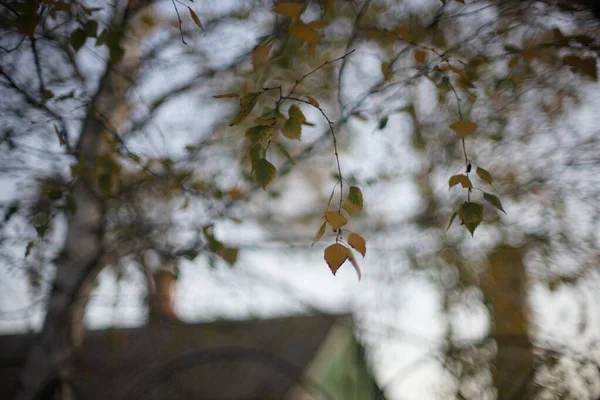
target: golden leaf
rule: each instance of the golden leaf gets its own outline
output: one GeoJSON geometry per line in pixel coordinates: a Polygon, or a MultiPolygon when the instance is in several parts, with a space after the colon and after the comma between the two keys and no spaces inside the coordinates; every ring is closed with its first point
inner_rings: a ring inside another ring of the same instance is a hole
{"type": "Polygon", "coordinates": [[[347,241],[349,245],[357,251],[364,257],[366,253],[366,242],[364,238],[360,235],[355,233],[351,233],[348,237],[347,241]]]}
{"type": "Polygon", "coordinates": [[[326,27],[327,25],[326,21],[316,20],[308,23],[307,26],[312,29],[321,29],[326,27]]]}
{"type": "Polygon", "coordinates": [[[192,19],[195,24],[201,29],[204,31],[204,28],[199,18],[195,12],[188,6],[189,11],[192,19]]]}
{"type": "Polygon", "coordinates": [[[462,174],[458,174],[451,177],[450,176],[449,182],[449,186],[450,188],[460,183],[461,184],[463,188],[473,188],[472,184],[470,180],[467,176],[462,174]]]}
{"type": "Polygon", "coordinates": [[[492,185],[492,177],[490,173],[486,170],[480,167],[479,166],[476,170],[477,175],[484,181],[491,185],[492,185]]]}
{"type": "Polygon", "coordinates": [[[252,64],[255,69],[267,63],[269,59],[269,56],[273,43],[270,43],[266,45],[260,45],[255,48],[252,54],[252,64]]]}
{"type": "Polygon", "coordinates": [[[335,275],[337,271],[346,260],[348,259],[350,251],[348,248],[339,243],[335,243],[327,247],[324,251],[324,258],[333,274],[335,275]]]}
{"type": "Polygon", "coordinates": [[[307,96],[307,99],[310,104],[316,107],[318,107],[320,106],[317,100],[310,96],[307,96]]]}
{"type": "Polygon", "coordinates": [[[326,227],[327,221],[323,222],[319,229],[315,235],[313,239],[312,245],[313,245],[318,241],[319,241],[324,234],[326,229],[326,227]]]}
{"type": "Polygon", "coordinates": [[[453,130],[462,138],[474,132],[477,128],[477,124],[471,121],[459,121],[454,123],[449,127],[453,130]]]}
{"type": "Polygon", "coordinates": [[[315,30],[300,22],[298,22],[290,26],[289,31],[290,35],[295,38],[301,41],[310,43],[311,44],[315,44],[319,43],[321,39],[321,35],[315,30]]]}
{"type": "Polygon", "coordinates": [[[348,222],[346,218],[339,212],[335,211],[329,211],[324,214],[326,221],[330,224],[333,229],[333,230],[337,230],[348,222]]]}
{"type": "Polygon", "coordinates": [[[427,54],[426,53],[424,50],[417,48],[414,52],[414,58],[416,62],[420,64],[424,64],[425,63],[427,54]]]}
{"type": "Polygon", "coordinates": [[[227,93],[229,94],[216,95],[212,97],[218,99],[223,98],[239,98],[239,95],[235,93],[227,93]]]}
{"type": "Polygon", "coordinates": [[[274,8],[274,12],[293,18],[299,18],[302,13],[304,9],[304,4],[300,3],[292,2],[282,2],[277,4],[274,8]]]}

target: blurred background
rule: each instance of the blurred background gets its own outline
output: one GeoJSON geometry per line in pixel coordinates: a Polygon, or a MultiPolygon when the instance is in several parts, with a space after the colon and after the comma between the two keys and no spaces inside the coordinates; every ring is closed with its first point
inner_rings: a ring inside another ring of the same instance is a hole
{"type": "Polygon", "coordinates": [[[17,397],[17,379],[26,379],[36,356],[50,360],[51,379],[38,379],[36,391],[49,398],[91,398],[109,384],[102,397],[125,393],[140,398],[208,398],[569,399],[597,399],[600,395],[600,362],[598,298],[600,136],[596,119],[600,103],[597,68],[600,45],[600,12],[595,1],[320,0],[306,1],[66,1],[0,2],[0,111],[0,345],[6,356],[0,359],[6,382],[0,390],[17,397]],[[349,221],[342,233],[356,232],[366,239],[366,256],[354,253],[362,275],[360,281],[349,259],[334,275],[324,260],[324,249],[341,238],[328,224],[322,238],[313,243],[327,210],[339,210],[349,221]],[[481,221],[469,232],[454,213],[471,200],[484,205],[481,221]],[[298,141],[286,129],[294,104],[305,118],[298,141]],[[361,209],[338,209],[351,186],[361,188],[361,209]],[[476,122],[478,130],[462,139],[448,126],[459,120],[476,122]],[[447,184],[457,173],[469,175],[472,189],[447,184]],[[277,176],[262,177],[257,159],[267,159],[277,176]],[[254,126],[274,126],[257,140],[246,132],[254,126]],[[156,368],[130,377],[131,365],[156,368]],[[78,348],[64,360],[56,349],[78,348]],[[176,380],[187,389],[166,389],[176,380]],[[501,204],[482,196],[493,193],[501,204]],[[86,368],[72,367],[75,358],[86,368]]]}

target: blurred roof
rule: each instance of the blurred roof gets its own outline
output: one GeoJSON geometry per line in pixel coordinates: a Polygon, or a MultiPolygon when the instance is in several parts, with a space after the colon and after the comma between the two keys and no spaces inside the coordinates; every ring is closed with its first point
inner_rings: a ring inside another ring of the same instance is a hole
{"type": "MultiPolygon", "coordinates": [[[[352,337],[352,321],[349,315],[313,315],[260,320],[233,321],[193,324],[163,322],[130,329],[116,329],[89,332],[76,376],[77,391],[86,399],[204,399],[280,399],[293,392],[296,398],[331,398],[326,389],[310,379],[305,372],[325,342],[335,325],[337,332],[341,326],[352,337]],[[299,389],[305,395],[298,397],[299,389]]],[[[0,393],[13,397],[20,370],[35,334],[0,336],[0,393]]]]}

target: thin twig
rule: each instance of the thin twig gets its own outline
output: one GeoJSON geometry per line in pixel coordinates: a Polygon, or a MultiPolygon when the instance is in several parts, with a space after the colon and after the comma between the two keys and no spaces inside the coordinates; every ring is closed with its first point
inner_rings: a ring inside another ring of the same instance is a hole
{"type": "Polygon", "coordinates": [[[172,3],[174,7],[178,18],[179,28],[180,33],[182,42],[183,44],[187,45],[187,44],[184,38],[184,35],[182,27],[183,26],[183,22],[180,16],[178,9],[176,5],[175,0],[172,0],[172,3]]]}

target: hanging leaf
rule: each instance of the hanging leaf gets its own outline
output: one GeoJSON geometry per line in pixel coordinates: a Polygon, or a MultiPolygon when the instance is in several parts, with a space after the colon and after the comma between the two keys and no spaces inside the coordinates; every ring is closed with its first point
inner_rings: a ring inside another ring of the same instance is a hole
{"type": "Polygon", "coordinates": [[[363,206],[363,196],[361,191],[359,187],[353,186],[349,187],[349,191],[347,199],[351,204],[357,208],[357,209],[362,210],[363,206]]]}
{"type": "Polygon", "coordinates": [[[340,212],[334,211],[329,211],[324,214],[326,220],[331,226],[334,231],[336,231],[343,226],[347,224],[347,220],[340,212]]]}
{"type": "Polygon", "coordinates": [[[316,107],[320,107],[320,106],[317,100],[310,96],[307,96],[307,101],[312,105],[316,107]]]}
{"type": "Polygon", "coordinates": [[[484,192],[483,196],[486,201],[493,206],[500,210],[504,213],[506,214],[505,210],[503,208],[500,200],[495,196],[489,193],[484,192]]]}
{"type": "Polygon", "coordinates": [[[296,23],[290,26],[289,31],[290,35],[298,40],[312,44],[318,44],[321,39],[321,34],[317,31],[300,22],[296,22],[296,23]]]}
{"type": "Polygon", "coordinates": [[[333,274],[335,275],[337,271],[346,260],[348,259],[350,250],[346,247],[339,243],[335,243],[327,247],[324,251],[324,258],[333,274]]]}
{"type": "Polygon", "coordinates": [[[199,18],[196,13],[192,10],[192,8],[188,6],[188,9],[191,17],[193,21],[201,30],[205,31],[203,26],[199,18]]]}
{"type": "Polygon", "coordinates": [[[294,104],[288,109],[289,118],[286,120],[282,129],[282,133],[289,139],[300,140],[302,124],[306,121],[305,117],[301,110],[298,106],[294,104]]]}
{"type": "Polygon", "coordinates": [[[253,171],[256,182],[265,190],[269,184],[273,181],[276,175],[276,168],[268,161],[264,158],[257,160],[253,167],[253,171]]]}
{"type": "Polygon", "coordinates": [[[265,150],[263,146],[259,143],[258,143],[253,146],[251,146],[248,153],[250,161],[251,164],[253,169],[255,168],[259,160],[264,159],[265,155],[265,150]]]}
{"type": "Polygon", "coordinates": [[[455,218],[458,214],[458,212],[454,212],[452,215],[448,225],[446,229],[446,231],[450,228],[455,218]]]}
{"type": "Polygon", "coordinates": [[[486,170],[480,167],[479,166],[476,170],[477,175],[484,181],[491,185],[492,185],[492,177],[490,173],[486,170]]]}
{"type": "Polygon", "coordinates": [[[243,121],[246,117],[247,118],[256,104],[257,100],[261,93],[260,91],[255,93],[248,93],[240,98],[240,109],[237,115],[234,119],[230,124],[230,126],[236,125],[243,121]]]}
{"type": "Polygon", "coordinates": [[[88,37],[92,37],[96,38],[97,36],[98,22],[94,20],[89,20],[85,23],[84,28],[85,32],[88,37]]]}
{"type": "Polygon", "coordinates": [[[479,226],[480,222],[474,222],[472,223],[466,223],[464,224],[467,229],[471,234],[473,237],[474,233],[474,232],[478,226],[479,226]]]}
{"type": "Polygon", "coordinates": [[[461,205],[458,212],[460,219],[464,224],[471,223],[478,223],[482,221],[483,217],[483,207],[481,204],[472,202],[466,202],[461,205]]]}
{"type": "Polygon", "coordinates": [[[255,48],[252,54],[252,64],[255,69],[259,67],[268,63],[271,49],[273,46],[273,42],[266,45],[260,45],[255,48]]]}
{"type": "Polygon", "coordinates": [[[462,138],[474,132],[477,128],[477,124],[473,122],[469,121],[459,121],[454,123],[449,127],[453,130],[462,138]]]}
{"type": "Polygon", "coordinates": [[[344,201],[342,205],[342,209],[348,213],[351,216],[359,212],[360,210],[358,207],[348,201],[344,201]]]}
{"type": "Polygon", "coordinates": [[[358,276],[358,280],[360,281],[362,276],[360,268],[358,263],[352,251],[348,250],[348,260],[350,261],[354,268],[358,276]]]}
{"type": "Polygon", "coordinates": [[[70,38],[70,42],[72,46],[76,52],[84,45],[87,39],[87,35],[85,31],[82,29],[78,28],[71,33],[70,38]]]}
{"type": "Polygon", "coordinates": [[[27,258],[31,252],[32,249],[34,245],[34,243],[33,241],[29,241],[27,245],[25,251],[25,258],[27,258]]]}
{"type": "Polygon", "coordinates": [[[449,186],[450,188],[460,183],[463,188],[473,188],[472,184],[470,180],[467,176],[462,174],[458,174],[453,176],[449,178],[449,186]]]}
{"type": "Polygon", "coordinates": [[[275,12],[286,16],[292,18],[298,19],[302,13],[304,9],[304,4],[295,2],[279,2],[274,8],[275,12]]]}
{"type": "Polygon", "coordinates": [[[364,238],[360,235],[355,233],[351,233],[348,237],[347,241],[349,245],[357,251],[364,257],[366,253],[366,242],[364,238]]]}
{"type": "Polygon", "coordinates": [[[264,141],[269,138],[274,130],[273,126],[260,125],[249,128],[245,133],[245,136],[249,141],[253,145],[260,142],[264,141]]]}
{"type": "Polygon", "coordinates": [[[427,54],[426,53],[423,49],[417,48],[414,52],[414,58],[416,62],[420,64],[424,64],[425,63],[427,54]]]}
{"type": "Polygon", "coordinates": [[[321,225],[319,229],[315,235],[311,246],[313,245],[318,241],[319,241],[324,234],[326,230],[326,227],[327,223],[325,220],[321,225]]]}

